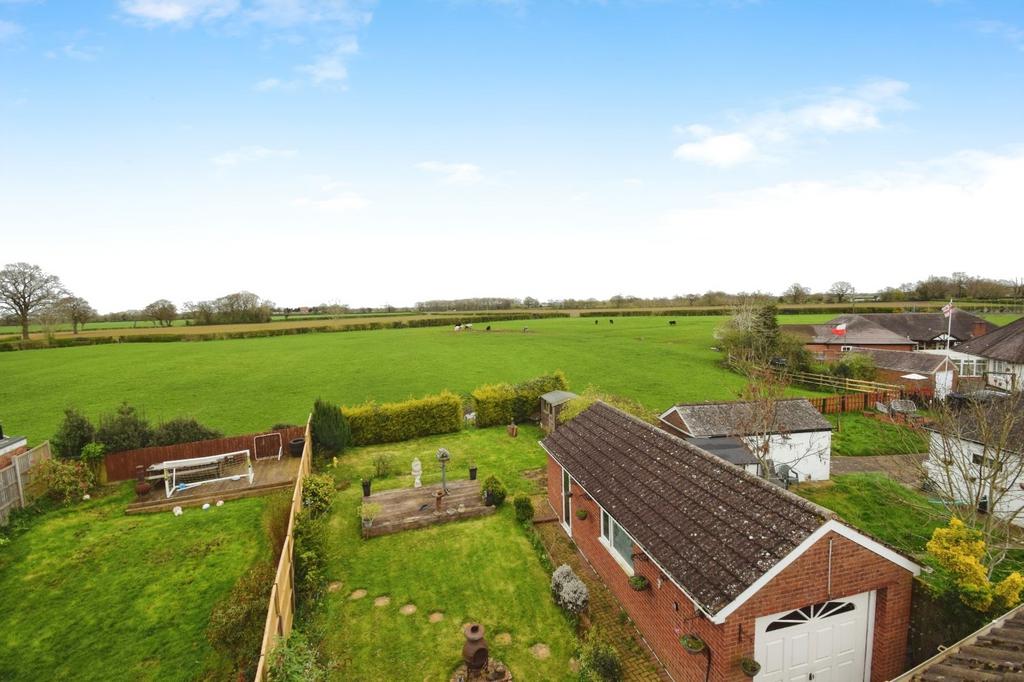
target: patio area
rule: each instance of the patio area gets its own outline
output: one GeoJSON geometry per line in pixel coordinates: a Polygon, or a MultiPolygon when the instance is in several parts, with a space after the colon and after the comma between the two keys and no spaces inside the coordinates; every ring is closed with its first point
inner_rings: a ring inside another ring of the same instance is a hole
{"type": "Polygon", "coordinates": [[[267,494],[293,487],[299,471],[301,458],[284,456],[279,459],[260,460],[253,462],[254,478],[251,484],[246,478],[213,482],[173,494],[169,499],[166,495],[164,485],[158,480],[152,482],[153,488],[147,495],[140,497],[126,509],[126,513],[131,514],[166,511],[176,506],[189,507],[200,506],[206,502],[214,503],[219,500],[231,500],[267,494]]]}
{"type": "Polygon", "coordinates": [[[380,511],[369,528],[363,527],[363,536],[369,538],[444,523],[461,519],[480,517],[494,513],[494,507],[484,506],[481,494],[480,481],[461,480],[448,483],[449,494],[442,498],[440,511],[437,507],[437,493],[441,488],[440,484],[426,485],[419,488],[395,489],[372,494],[367,498],[363,498],[363,503],[375,503],[380,505],[380,511]]]}

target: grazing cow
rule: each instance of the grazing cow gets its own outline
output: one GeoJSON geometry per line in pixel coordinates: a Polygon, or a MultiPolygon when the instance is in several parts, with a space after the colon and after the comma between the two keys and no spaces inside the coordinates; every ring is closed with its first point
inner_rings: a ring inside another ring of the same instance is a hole
{"type": "Polygon", "coordinates": [[[670,320],[669,323],[670,326],[674,326],[676,325],[676,321],[674,320],[670,320]]]}
{"type": "Polygon", "coordinates": [[[599,322],[599,320],[595,319],[594,322],[594,323],[596,326],[599,322]]]}
{"type": "Polygon", "coordinates": [[[455,325],[454,330],[455,332],[459,332],[462,330],[462,326],[460,325],[455,325]]]}
{"type": "Polygon", "coordinates": [[[614,324],[614,320],[613,319],[609,319],[609,323],[612,324],[614,324]]]}
{"type": "Polygon", "coordinates": [[[489,325],[487,325],[485,329],[485,331],[491,331],[491,326],[489,325]]]}
{"type": "Polygon", "coordinates": [[[528,327],[523,327],[522,331],[524,332],[522,333],[527,333],[528,331],[528,327]]]}

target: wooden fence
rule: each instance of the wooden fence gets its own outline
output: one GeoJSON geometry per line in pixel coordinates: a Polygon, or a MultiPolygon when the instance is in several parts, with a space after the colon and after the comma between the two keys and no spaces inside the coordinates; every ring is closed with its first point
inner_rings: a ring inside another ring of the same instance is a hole
{"type": "Polygon", "coordinates": [[[817,398],[808,398],[809,402],[822,414],[832,414],[847,412],[874,410],[877,402],[887,403],[900,397],[899,389],[894,391],[884,391],[869,393],[850,393],[817,398]]]}
{"type": "Polygon", "coordinates": [[[893,393],[898,397],[902,388],[897,385],[878,382],[831,376],[832,375],[801,372],[787,372],[780,375],[793,383],[839,391],[846,393],[878,393],[882,392],[893,393]]]}
{"type": "MultiPolygon", "coordinates": [[[[145,466],[170,460],[216,455],[254,448],[254,438],[260,434],[245,435],[166,446],[161,446],[111,453],[105,457],[105,466],[108,482],[128,480],[135,478],[137,466],[145,466]]],[[[303,436],[304,428],[299,426],[267,432],[277,432],[281,434],[283,447],[287,448],[289,440],[303,436]]]]}
{"type": "Polygon", "coordinates": [[[44,443],[28,451],[13,457],[10,465],[0,470],[0,525],[6,525],[11,509],[25,507],[33,501],[39,492],[33,484],[33,467],[52,456],[49,441],[44,443]]]}
{"type": "Polygon", "coordinates": [[[310,428],[311,414],[304,431],[305,443],[300,464],[300,468],[293,493],[287,531],[270,596],[268,610],[259,659],[254,682],[265,682],[267,678],[267,659],[280,640],[288,636],[291,632],[294,619],[295,602],[293,553],[294,549],[294,526],[296,516],[302,508],[302,496],[304,477],[311,473],[312,443],[310,428]]]}

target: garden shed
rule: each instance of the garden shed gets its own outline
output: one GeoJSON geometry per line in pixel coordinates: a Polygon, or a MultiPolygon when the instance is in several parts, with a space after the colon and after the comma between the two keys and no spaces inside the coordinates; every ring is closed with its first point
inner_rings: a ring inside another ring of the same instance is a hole
{"type": "Polygon", "coordinates": [[[551,433],[557,426],[558,420],[558,416],[565,404],[577,397],[577,394],[563,390],[554,390],[540,396],[540,424],[546,433],[551,433]]]}
{"type": "Polygon", "coordinates": [[[742,666],[759,668],[758,680],[829,679],[883,681],[903,671],[909,623],[912,579],[921,568],[902,554],[848,526],[832,512],[742,470],[684,440],[599,401],[540,442],[548,455],[548,499],[562,527],[615,595],[674,680],[743,680],[742,666]]]}

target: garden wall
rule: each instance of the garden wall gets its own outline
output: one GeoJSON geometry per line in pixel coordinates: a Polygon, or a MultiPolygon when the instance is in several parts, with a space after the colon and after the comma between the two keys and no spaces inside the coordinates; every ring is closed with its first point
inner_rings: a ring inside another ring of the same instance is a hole
{"type": "Polygon", "coordinates": [[[908,643],[906,669],[912,668],[927,660],[939,652],[939,647],[949,646],[963,639],[997,617],[996,614],[984,614],[969,608],[961,602],[955,591],[951,590],[939,595],[920,580],[914,581],[908,643]]]}
{"type": "Polygon", "coordinates": [[[304,478],[311,473],[312,447],[312,439],[310,431],[311,414],[303,431],[305,441],[300,466],[292,498],[286,535],[270,595],[267,615],[255,678],[255,682],[265,682],[267,678],[267,658],[280,640],[287,637],[291,632],[294,620],[295,606],[294,571],[293,565],[295,517],[302,510],[302,497],[304,478]]]}
{"type": "MultiPolygon", "coordinates": [[[[217,455],[246,449],[253,451],[255,437],[262,434],[248,434],[236,436],[167,446],[159,446],[119,452],[108,454],[105,458],[105,466],[108,482],[112,482],[135,479],[136,467],[141,465],[147,467],[152,464],[170,460],[217,455]]],[[[286,449],[289,440],[303,436],[305,430],[300,426],[265,432],[266,433],[281,433],[282,444],[286,449]]]]}

